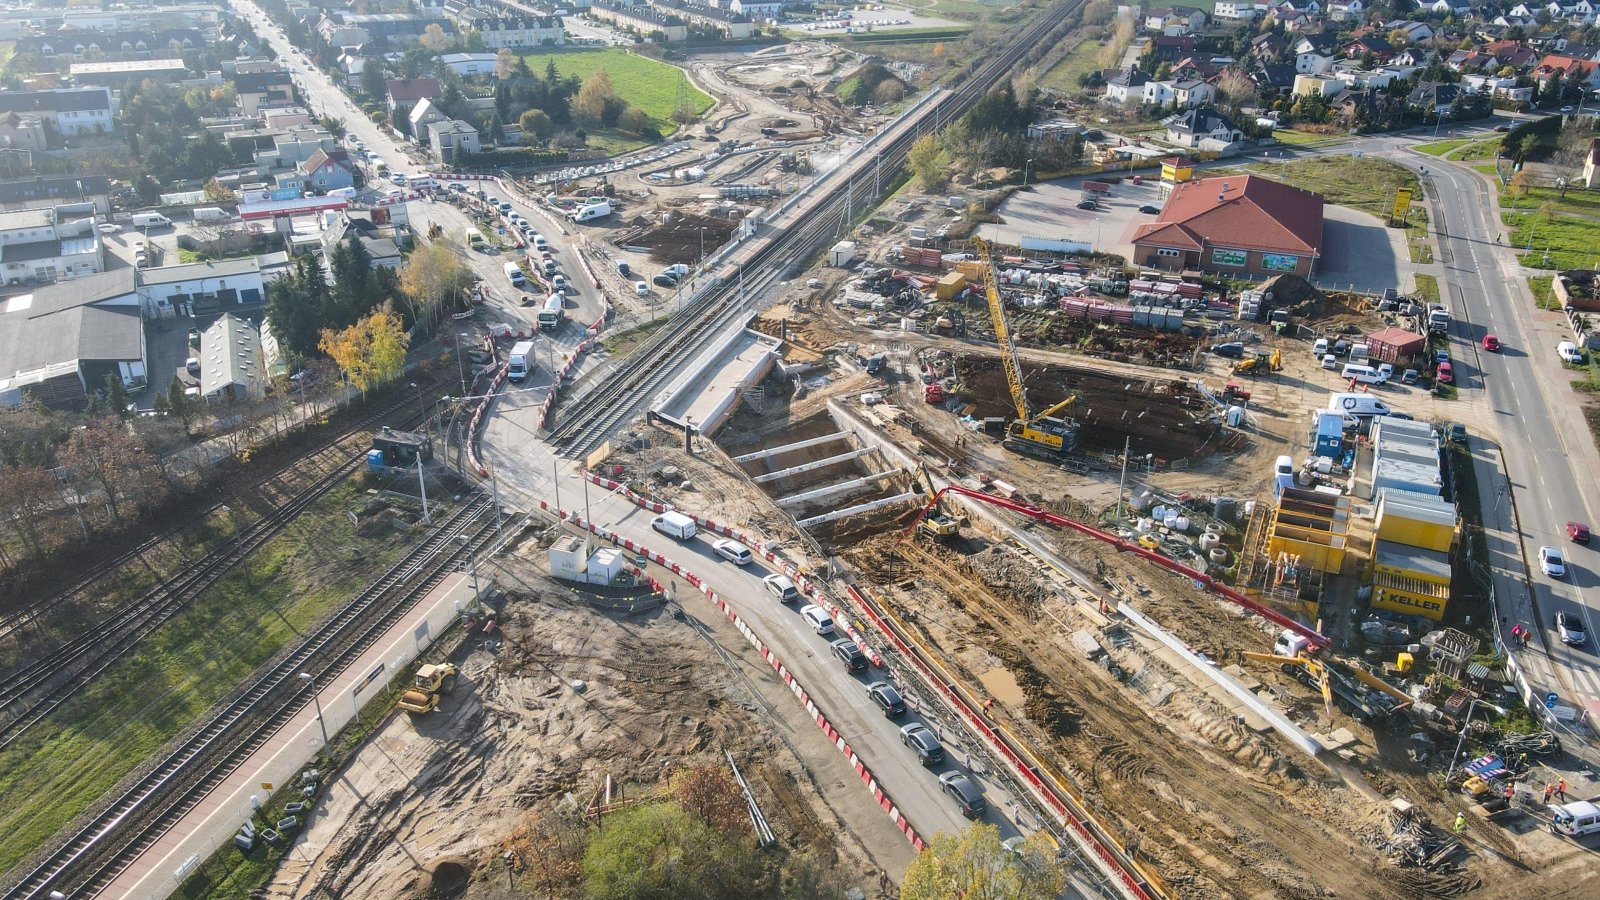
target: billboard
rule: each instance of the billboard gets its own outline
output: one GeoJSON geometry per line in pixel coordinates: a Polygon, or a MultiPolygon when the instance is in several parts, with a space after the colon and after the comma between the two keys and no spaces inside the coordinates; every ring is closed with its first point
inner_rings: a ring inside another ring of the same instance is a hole
{"type": "Polygon", "coordinates": [[[1262,268],[1270,271],[1283,272],[1293,272],[1297,270],[1299,257],[1283,254],[1262,254],[1262,268]]]}
{"type": "Polygon", "coordinates": [[[1243,267],[1247,265],[1248,253],[1244,251],[1222,248],[1214,248],[1211,253],[1211,260],[1214,265],[1230,267],[1243,267]]]}

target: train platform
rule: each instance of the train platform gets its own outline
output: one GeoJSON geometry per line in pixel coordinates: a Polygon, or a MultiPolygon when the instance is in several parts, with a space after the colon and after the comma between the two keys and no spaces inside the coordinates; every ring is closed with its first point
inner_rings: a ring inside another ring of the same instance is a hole
{"type": "Polygon", "coordinates": [[[743,392],[763,380],[779,358],[780,340],[748,329],[742,329],[700,355],[679,378],[674,381],[651,408],[652,414],[678,424],[691,421],[702,434],[712,434],[733,412],[743,392]]]}
{"type": "MultiPolygon", "coordinates": [[[[290,783],[317,755],[323,744],[323,732],[318,722],[318,704],[309,701],[295,716],[120,874],[99,896],[151,900],[167,897],[218,848],[229,845],[241,825],[252,816],[252,795],[264,801],[273,791],[290,783]]],[[[363,654],[328,684],[317,685],[321,711],[330,739],[354,718],[361,706],[383,690],[393,676],[429,647],[474,599],[473,578],[464,572],[448,576],[363,654]]]]}

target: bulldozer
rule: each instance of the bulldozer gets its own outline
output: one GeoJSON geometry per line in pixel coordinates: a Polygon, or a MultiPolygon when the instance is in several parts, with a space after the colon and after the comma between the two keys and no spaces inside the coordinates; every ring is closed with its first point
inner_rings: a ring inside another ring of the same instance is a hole
{"type": "MultiPolygon", "coordinates": [[[[951,515],[940,500],[918,520],[918,530],[936,540],[941,540],[957,536],[961,525],[966,523],[961,518],[951,515]]],[[[915,473],[913,489],[928,498],[937,497],[937,491],[931,480],[925,465],[919,465],[915,473]]]]}
{"type": "Polygon", "coordinates": [[[414,714],[424,714],[438,709],[442,696],[453,689],[459,669],[452,663],[438,664],[425,664],[416,671],[412,686],[404,692],[397,704],[398,708],[414,714]]]}

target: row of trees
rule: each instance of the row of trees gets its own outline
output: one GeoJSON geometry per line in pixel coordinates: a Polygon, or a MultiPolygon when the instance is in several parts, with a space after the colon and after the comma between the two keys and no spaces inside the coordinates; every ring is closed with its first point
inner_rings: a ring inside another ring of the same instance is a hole
{"type": "Polygon", "coordinates": [[[1076,136],[1058,140],[1029,140],[1026,133],[1037,115],[1038,91],[1030,89],[1024,99],[1020,99],[1012,85],[1006,84],[983,97],[968,112],[938,135],[924,135],[914,143],[908,155],[908,168],[924,190],[934,190],[946,183],[953,171],[969,177],[994,166],[1021,170],[1030,166],[1033,173],[1058,172],[1079,164],[1083,154],[1082,141],[1076,136]]]}

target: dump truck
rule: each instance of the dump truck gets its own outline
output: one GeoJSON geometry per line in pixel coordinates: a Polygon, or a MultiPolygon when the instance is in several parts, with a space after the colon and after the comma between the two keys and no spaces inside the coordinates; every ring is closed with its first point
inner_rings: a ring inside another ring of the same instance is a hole
{"type": "Polygon", "coordinates": [[[415,673],[412,686],[404,692],[397,705],[401,709],[414,714],[424,714],[438,709],[442,696],[453,689],[459,671],[453,663],[422,665],[415,673]]]}

